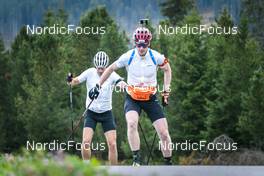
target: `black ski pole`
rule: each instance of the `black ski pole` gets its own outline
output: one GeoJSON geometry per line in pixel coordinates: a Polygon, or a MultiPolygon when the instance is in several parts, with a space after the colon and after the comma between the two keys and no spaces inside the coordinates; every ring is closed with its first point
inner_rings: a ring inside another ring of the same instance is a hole
{"type": "Polygon", "coordinates": [[[152,151],[154,147],[155,140],[156,140],[157,133],[155,130],[155,133],[153,141],[150,149],[149,154],[147,161],[147,166],[149,163],[150,158],[154,158],[152,156],[152,151]]]}
{"type": "MultiPolygon", "coordinates": [[[[154,158],[152,156],[152,151],[154,147],[155,142],[157,135],[156,129],[154,129],[155,131],[155,133],[153,141],[150,149],[149,154],[147,161],[147,166],[149,163],[150,158],[154,158]]],[[[167,105],[164,101],[164,97],[162,100],[162,107],[164,113],[165,111],[165,106],[167,105]]]]}
{"type": "Polygon", "coordinates": [[[143,129],[139,121],[139,126],[142,134],[143,136],[143,138],[145,142],[149,153],[150,153],[150,149],[148,143],[146,139],[146,137],[144,133],[143,129]]]}
{"type": "MultiPolygon", "coordinates": [[[[69,93],[70,101],[71,115],[71,126],[73,132],[74,125],[73,122],[74,124],[73,115],[73,105],[72,90],[72,85],[70,85],[70,89],[69,93]]],[[[72,139],[74,142],[74,132],[72,135],[72,139]]]]}
{"type": "Polygon", "coordinates": [[[79,126],[81,122],[85,116],[90,106],[94,100],[91,100],[91,101],[84,112],[83,113],[81,117],[79,119],[77,125],[73,128],[71,133],[67,139],[68,142],[69,140],[72,136],[73,134],[79,126]]]}

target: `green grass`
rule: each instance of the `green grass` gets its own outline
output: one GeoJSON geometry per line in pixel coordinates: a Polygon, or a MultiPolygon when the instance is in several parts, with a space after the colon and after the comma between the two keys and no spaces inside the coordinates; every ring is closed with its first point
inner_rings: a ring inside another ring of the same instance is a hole
{"type": "Polygon", "coordinates": [[[0,175],[7,175],[14,176],[12,175],[21,176],[29,176],[33,175],[48,176],[81,176],[97,175],[108,176],[107,171],[100,167],[100,163],[96,159],[92,159],[89,164],[85,163],[80,159],[78,157],[65,154],[52,155],[52,154],[41,152],[33,152],[29,153],[28,151],[23,151],[22,153],[14,155],[10,154],[2,154],[0,157],[0,175]]]}

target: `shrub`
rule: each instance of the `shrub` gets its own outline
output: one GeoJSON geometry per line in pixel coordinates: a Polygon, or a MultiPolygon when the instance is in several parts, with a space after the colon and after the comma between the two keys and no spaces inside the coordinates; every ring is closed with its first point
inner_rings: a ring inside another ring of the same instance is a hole
{"type": "Polygon", "coordinates": [[[49,153],[39,152],[28,153],[30,152],[24,152],[18,155],[6,154],[0,156],[0,175],[7,175],[14,176],[12,175],[23,176],[39,175],[42,176],[54,176],[52,175],[60,176],[71,176],[96,175],[105,176],[109,175],[106,170],[98,166],[100,165],[98,161],[93,158],[90,163],[85,163],[80,159],[77,156],[65,155],[63,153],[55,155],[49,153]]]}

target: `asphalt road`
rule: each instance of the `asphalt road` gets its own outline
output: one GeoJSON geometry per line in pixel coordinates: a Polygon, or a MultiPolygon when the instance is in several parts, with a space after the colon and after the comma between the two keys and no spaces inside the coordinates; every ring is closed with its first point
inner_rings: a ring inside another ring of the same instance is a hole
{"type": "Polygon", "coordinates": [[[126,166],[108,166],[106,167],[109,172],[109,173],[122,175],[123,176],[264,176],[264,166],[142,166],[138,167],[126,166]]]}

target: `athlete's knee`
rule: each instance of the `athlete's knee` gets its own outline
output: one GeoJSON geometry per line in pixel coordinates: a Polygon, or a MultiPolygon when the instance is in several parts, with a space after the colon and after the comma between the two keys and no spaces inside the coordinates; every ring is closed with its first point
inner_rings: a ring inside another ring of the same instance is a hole
{"type": "Polygon", "coordinates": [[[159,132],[161,140],[163,141],[167,141],[171,138],[170,137],[169,133],[167,129],[163,129],[165,130],[162,130],[159,132]]]}
{"type": "Polygon", "coordinates": [[[117,146],[116,141],[109,141],[108,143],[108,147],[109,151],[115,151],[117,146]]]}
{"type": "Polygon", "coordinates": [[[91,139],[87,137],[84,137],[82,141],[82,148],[87,149],[89,149],[91,145],[91,139]]]}
{"type": "Polygon", "coordinates": [[[135,120],[130,120],[132,121],[127,121],[128,130],[131,131],[136,131],[137,130],[138,122],[135,120]]]}

